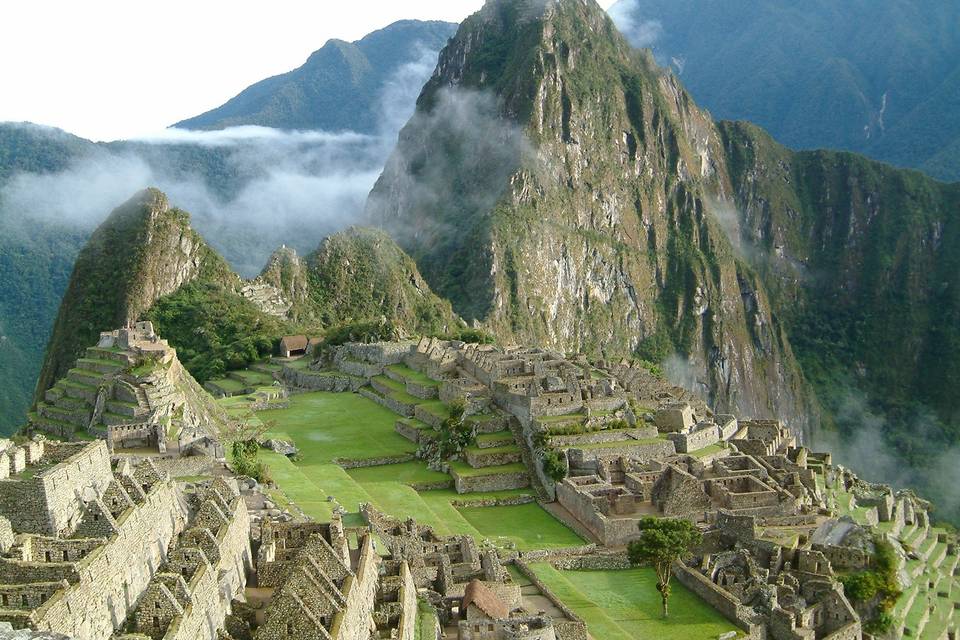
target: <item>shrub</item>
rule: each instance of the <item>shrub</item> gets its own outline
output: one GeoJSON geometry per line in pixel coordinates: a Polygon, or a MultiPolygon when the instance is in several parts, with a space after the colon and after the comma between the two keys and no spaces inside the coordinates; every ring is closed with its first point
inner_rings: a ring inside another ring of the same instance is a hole
{"type": "Polygon", "coordinates": [[[543,453],[543,467],[545,474],[555,482],[560,482],[566,475],[567,470],[565,456],[561,451],[555,450],[549,450],[543,453]]]}

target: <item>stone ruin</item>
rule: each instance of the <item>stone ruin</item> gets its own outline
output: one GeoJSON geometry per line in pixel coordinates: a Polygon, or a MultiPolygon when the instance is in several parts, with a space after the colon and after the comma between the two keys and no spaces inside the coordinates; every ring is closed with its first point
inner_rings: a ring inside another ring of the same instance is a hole
{"type": "Polygon", "coordinates": [[[17,629],[29,629],[89,640],[146,637],[189,640],[214,638],[234,599],[242,593],[251,559],[246,506],[229,480],[216,480],[195,496],[184,496],[177,484],[148,460],[137,466],[123,464],[113,469],[105,441],[61,443],[38,439],[23,447],[32,452],[24,469],[0,481],[0,620],[17,629]]]}
{"type": "Polygon", "coordinates": [[[29,417],[29,430],[71,440],[78,433],[105,439],[110,450],[135,449],[186,454],[197,448],[199,453],[216,453],[217,447],[209,447],[209,438],[217,439],[227,417],[183,367],[177,358],[175,350],[155,333],[152,322],[139,322],[133,325],[101,334],[97,345],[89,348],[67,375],[44,394],[44,398],[29,417]]]}

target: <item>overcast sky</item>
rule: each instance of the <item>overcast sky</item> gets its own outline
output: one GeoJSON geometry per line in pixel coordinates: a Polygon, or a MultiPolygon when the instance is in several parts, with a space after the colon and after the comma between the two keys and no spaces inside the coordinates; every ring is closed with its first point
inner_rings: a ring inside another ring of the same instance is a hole
{"type": "MultiPolygon", "coordinates": [[[[55,126],[84,137],[103,141],[151,134],[179,120],[215,108],[255,81],[298,67],[331,37],[352,41],[402,18],[435,19],[458,22],[483,5],[483,0],[259,0],[167,0],[158,3],[135,0],[30,0],[4,3],[0,9],[0,121],[26,121],[55,126]]],[[[613,0],[601,0],[606,8],[613,0]]]]}

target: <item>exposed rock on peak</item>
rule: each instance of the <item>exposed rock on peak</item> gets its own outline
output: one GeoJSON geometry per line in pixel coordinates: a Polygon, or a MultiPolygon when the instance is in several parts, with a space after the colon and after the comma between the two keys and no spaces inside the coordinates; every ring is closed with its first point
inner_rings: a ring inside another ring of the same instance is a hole
{"type": "Polygon", "coordinates": [[[58,315],[36,391],[41,394],[65,373],[88,345],[96,342],[99,333],[137,320],[160,297],[175,291],[188,282],[199,278],[233,287],[239,281],[225,262],[190,226],[189,213],[171,207],[166,196],[157,189],[145,189],[113,211],[94,233],[79,255],[58,315]]]}
{"type": "Polygon", "coordinates": [[[391,232],[418,263],[427,282],[468,320],[481,319],[503,339],[535,343],[553,348],[619,355],[634,352],[653,357],[673,356],[692,386],[705,391],[719,409],[759,417],[775,415],[798,424],[815,417],[789,344],[759,280],[731,244],[716,212],[732,209],[722,141],[708,114],[699,110],[674,77],[656,66],[648,55],[632,50],[594,0],[495,0],[467,20],[440,55],[438,65],[368,202],[368,215],[391,232]]]}

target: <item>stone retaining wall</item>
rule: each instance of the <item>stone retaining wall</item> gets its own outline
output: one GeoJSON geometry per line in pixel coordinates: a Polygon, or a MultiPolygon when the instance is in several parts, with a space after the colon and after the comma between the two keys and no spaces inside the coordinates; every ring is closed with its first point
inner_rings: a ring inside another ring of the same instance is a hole
{"type": "Polygon", "coordinates": [[[104,544],[78,562],[80,581],[64,591],[59,592],[33,613],[33,624],[37,630],[56,632],[88,640],[107,640],[113,633],[115,624],[122,622],[150,581],[154,573],[164,560],[169,543],[182,530],[185,518],[171,482],[158,481],[150,490],[144,503],[130,509],[116,520],[120,529],[104,544]]]}
{"type": "Polygon", "coordinates": [[[415,412],[416,405],[408,404],[387,396],[381,395],[369,388],[364,387],[359,390],[359,394],[375,402],[400,415],[407,417],[413,417],[415,412]]]}
{"type": "Polygon", "coordinates": [[[525,472],[503,473],[490,475],[468,476],[462,476],[451,470],[457,493],[490,492],[528,487],[530,484],[529,475],[525,472]]]}
{"type": "Polygon", "coordinates": [[[298,370],[285,366],[281,371],[281,379],[290,386],[313,391],[350,392],[355,392],[366,384],[366,379],[342,373],[332,372],[315,372],[307,370],[298,370]]]}
{"type": "Polygon", "coordinates": [[[674,443],[669,440],[661,440],[651,443],[644,443],[630,444],[628,440],[623,446],[591,449],[580,449],[574,448],[567,450],[571,468],[584,469],[595,469],[597,459],[601,457],[628,457],[637,459],[642,463],[676,454],[674,443]]]}
{"type": "Polygon", "coordinates": [[[737,599],[713,583],[700,573],[680,563],[675,563],[673,573],[674,577],[687,588],[715,609],[736,626],[747,633],[752,640],[763,640],[765,635],[763,626],[749,622],[750,610],[740,604],[737,599]]]}
{"type": "Polygon", "coordinates": [[[554,629],[558,640],[587,640],[587,624],[561,600],[539,579],[535,573],[524,561],[517,559],[514,564],[519,571],[535,585],[542,595],[561,611],[566,619],[554,619],[554,629]]]}
{"type": "Polygon", "coordinates": [[[556,447],[573,447],[580,445],[622,441],[632,438],[639,439],[656,437],[657,431],[655,427],[621,430],[603,430],[579,434],[563,435],[550,435],[550,445],[556,447]]]}
{"type": "Polygon", "coordinates": [[[515,449],[507,451],[490,452],[488,449],[486,453],[483,449],[477,450],[470,449],[466,451],[466,462],[475,468],[478,468],[516,463],[521,461],[522,457],[519,449],[515,449]]]}
{"type": "Polygon", "coordinates": [[[403,463],[413,461],[416,457],[414,453],[410,453],[393,456],[389,456],[359,459],[335,458],[333,462],[345,469],[351,469],[385,465],[403,463]]]}

